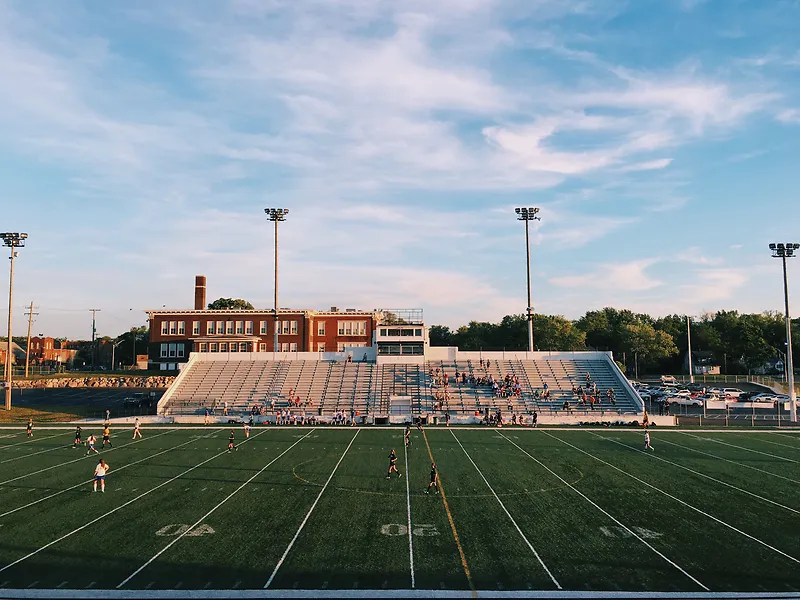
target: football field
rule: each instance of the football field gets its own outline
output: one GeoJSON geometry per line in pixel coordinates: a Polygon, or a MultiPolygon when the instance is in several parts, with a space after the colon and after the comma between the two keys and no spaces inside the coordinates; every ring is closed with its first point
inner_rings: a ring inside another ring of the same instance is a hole
{"type": "MultiPolygon", "coordinates": [[[[405,451],[402,428],[256,427],[246,441],[241,426],[234,428],[238,451],[226,452],[230,427],[143,427],[144,439],[133,441],[130,427],[112,431],[113,448],[100,451],[109,466],[105,493],[93,493],[91,479],[99,457],[72,446],[74,427],[37,428],[31,440],[22,429],[0,429],[0,597],[60,590],[173,590],[182,591],[263,590],[292,594],[301,590],[340,590],[357,597],[374,595],[375,590],[416,590],[421,597],[434,590],[467,596],[491,594],[523,596],[543,591],[770,592],[796,594],[800,589],[800,431],[651,430],[654,451],[643,451],[643,431],[619,428],[589,429],[446,428],[412,429],[412,445],[405,451]],[[427,494],[432,459],[438,467],[441,494],[427,494]],[[397,451],[400,476],[386,477],[390,449],[397,451]]],[[[84,441],[91,431],[99,436],[101,428],[84,426],[84,441]]]]}

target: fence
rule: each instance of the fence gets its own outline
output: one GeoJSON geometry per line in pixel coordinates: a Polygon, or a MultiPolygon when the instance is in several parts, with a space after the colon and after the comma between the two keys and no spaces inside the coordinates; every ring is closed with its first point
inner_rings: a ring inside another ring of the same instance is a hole
{"type": "MultiPolygon", "coordinates": [[[[694,383],[714,385],[715,384],[733,384],[742,382],[760,385],[768,387],[780,392],[788,394],[788,383],[778,378],[770,376],[738,375],[694,375],[694,383]]],[[[681,374],[679,375],[674,375],[675,379],[682,383],[687,383],[691,380],[687,374],[681,374]]],[[[795,392],[800,396],[800,383],[795,382],[795,392]]]]}

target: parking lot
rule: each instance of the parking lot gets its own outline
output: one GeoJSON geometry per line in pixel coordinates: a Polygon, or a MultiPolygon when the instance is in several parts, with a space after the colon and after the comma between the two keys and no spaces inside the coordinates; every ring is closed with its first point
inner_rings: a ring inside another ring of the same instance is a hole
{"type": "Polygon", "coordinates": [[[100,417],[109,409],[112,417],[151,414],[155,414],[157,403],[166,390],[162,389],[110,388],[59,388],[37,389],[20,389],[14,388],[12,395],[12,402],[14,406],[31,408],[42,407],[54,408],[61,407],[86,407],[89,414],[95,414],[100,417]],[[137,406],[130,402],[125,402],[125,398],[133,398],[136,393],[143,394],[146,401],[143,406],[137,406]],[[152,398],[149,407],[146,403],[152,398]],[[151,391],[154,395],[150,396],[151,391]]]}

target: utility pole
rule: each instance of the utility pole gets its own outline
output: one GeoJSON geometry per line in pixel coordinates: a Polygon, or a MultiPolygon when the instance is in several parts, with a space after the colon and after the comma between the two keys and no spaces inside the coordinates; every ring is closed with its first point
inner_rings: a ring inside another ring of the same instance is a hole
{"type": "Polygon", "coordinates": [[[24,314],[29,317],[28,321],[27,340],[26,352],[25,373],[25,378],[27,378],[29,374],[29,361],[30,357],[31,337],[31,331],[33,320],[34,315],[38,316],[39,313],[33,313],[34,305],[32,300],[29,307],[29,311],[24,314]]]}
{"type": "Polygon", "coordinates": [[[92,372],[95,368],[95,361],[96,349],[95,345],[96,335],[96,313],[101,311],[101,309],[87,309],[93,313],[92,320],[92,346],[91,344],[92,351],[91,362],[92,372]]]}
{"type": "Polygon", "coordinates": [[[690,380],[690,383],[694,383],[693,367],[692,362],[691,336],[690,322],[690,318],[687,314],[687,333],[688,355],[688,364],[690,380]]]}

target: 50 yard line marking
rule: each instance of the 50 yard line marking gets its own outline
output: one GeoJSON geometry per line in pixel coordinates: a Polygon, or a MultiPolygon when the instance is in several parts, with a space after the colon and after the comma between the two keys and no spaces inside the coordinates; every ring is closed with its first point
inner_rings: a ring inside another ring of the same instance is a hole
{"type": "Polygon", "coordinates": [[[800,564],[800,560],[743,531],[700,509],[647,482],[632,474],[568,442],[543,430],[539,430],[544,434],[588,456],[601,463],[606,465],[627,476],[660,493],[670,498],[692,510],[756,542],[796,563],[800,564]]]}
{"type": "MultiPolygon", "coordinates": [[[[462,546],[457,532],[452,514],[447,501],[445,491],[437,468],[437,480],[446,513],[460,557],[463,569],[469,585],[473,597],[477,598],[477,593],[466,558],[465,553],[462,546]]],[[[431,462],[436,464],[432,452],[425,430],[423,428],[423,435],[431,462]]]]}
{"type": "Polygon", "coordinates": [[[496,493],[477,465],[457,437],[451,428],[450,432],[468,459],[472,464],[499,504],[527,545],[541,566],[547,574],[557,589],[561,590],[562,586],[560,584],[546,565],[536,550],[525,535],[515,520],[496,493]]]}
{"type": "Polygon", "coordinates": [[[644,539],[609,513],[556,473],[524,449],[498,431],[498,435],[510,443],[549,472],[564,484],[575,492],[615,523],[641,542],[656,554],[667,562],[699,586],[705,591],[709,591],[709,588],[703,584],[677,564],[660,552],[644,539]]]}
{"type": "Polygon", "coordinates": [[[158,552],[140,567],[119,584],[116,586],[117,590],[121,588],[182,538],[190,531],[200,525],[203,521],[262,473],[269,467],[286,454],[297,445],[311,435],[315,430],[313,429],[294,443],[273,459],[221,501],[192,525],[158,552]]]}
{"type": "Polygon", "coordinates": [[[407,454],[408,446],[404,444],[404,454],[406,477],[407,507],[408,532],[411,584],[413,590],[415,587],[414,559],[413,553],[412,528],[411,518],[410,495],[409,479],[410,477],[408,463],[408,456],[407,454]]]}
{"type": "MultiPolygon", "coordinates": [[[[225,450],[184,471],[178,475],[158,485],[113,509],[103,514],[89,522],[31,552],[21,558],[6,565],[0,568],[0,573],[22,562],[55,544],[83,530],[95,523],[137,501],[143,497],[178,479],[184,475],[229,452],[225,450]]],[[[252,437],[256,437],[267,430],[252,437]]],[[[242,444],[247,442],[249,440],[244,440],[242,444]]]]}
{"type": "Polygon", "coordinates": [[[283,563],[303,529],[324,492],[328,486],[334,475],[359,433],[361,429],[358,429],[335,466],[329,477],[316,498],[294,536],[290,542],[264,587],[264,589],[268,588],[271,584],[283,563]]]}

